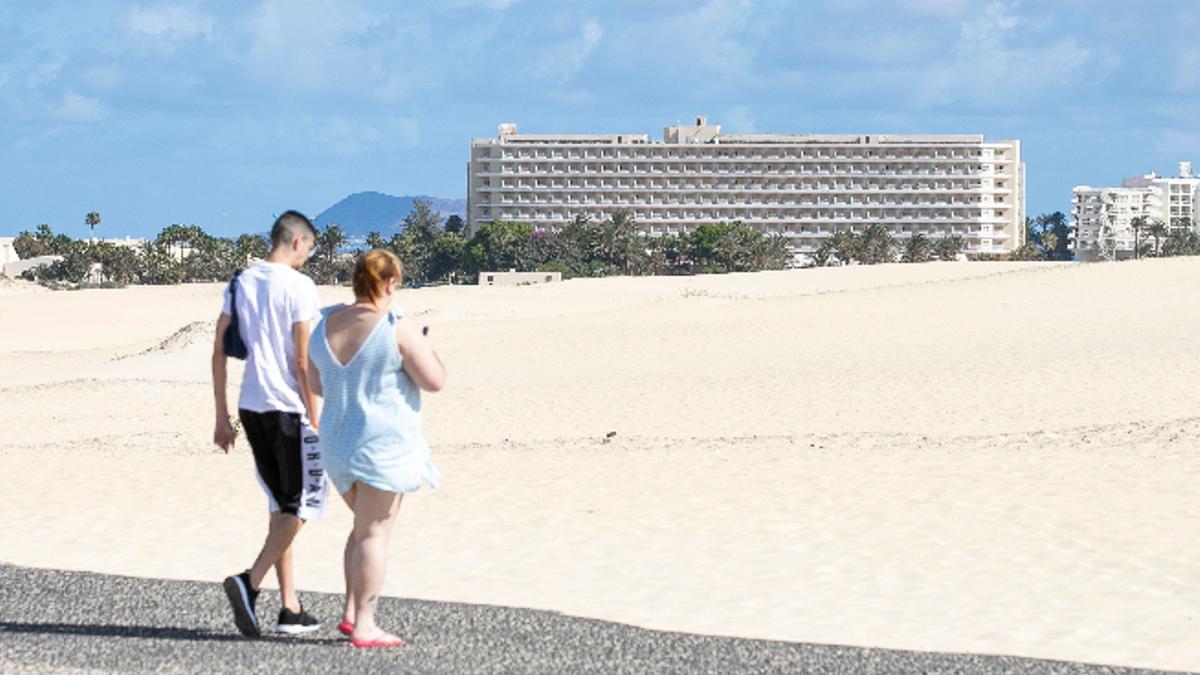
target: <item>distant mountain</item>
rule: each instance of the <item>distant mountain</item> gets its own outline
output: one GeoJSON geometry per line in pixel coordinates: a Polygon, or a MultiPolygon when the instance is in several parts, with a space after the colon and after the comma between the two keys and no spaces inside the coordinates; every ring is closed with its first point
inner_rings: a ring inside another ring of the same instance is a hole
{"type": "Polygon", "coordinates": [[[372,231],[377,231],[387,237],[401,230],[403,226],[402,220],[411,212],[414,200],[419,198],[430,201],[432,210],[440,213],[443,220],[451,215],[465,217],[466,199],[448,199],[424,196],[395,196],[377,192],[360,192],[348,196],[316,216],[314,223],[322,228],[335,223],[352,239],[360,239],[372,231]]]}

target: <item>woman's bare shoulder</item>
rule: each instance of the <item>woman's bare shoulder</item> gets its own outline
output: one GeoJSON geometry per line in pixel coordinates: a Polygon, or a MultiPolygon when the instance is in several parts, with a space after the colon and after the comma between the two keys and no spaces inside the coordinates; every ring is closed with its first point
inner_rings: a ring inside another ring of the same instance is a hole
{"type": "Polygon", "coordinates": [[[415,339],[420,335],[415,323],[412,319],[393,313],[394,330],[397,342],[402,348],[412,344],[415,339]]]}
{"type": "Polygon", "coordinates": [[[342,312],[350,307],[350,305],[343,303],[331,305],[318,309],[323,319],[327,319],[342,312]]]}
{"type": "Polygon", "coordinates": [[[331,308],[331,312],[326,317],[327,330],[338,331],[345,329],[357,330],[368,325],[375,327],[375,322],[383,318],[380,313],[362,308],[356,305],[342,304],[331,308]]]}

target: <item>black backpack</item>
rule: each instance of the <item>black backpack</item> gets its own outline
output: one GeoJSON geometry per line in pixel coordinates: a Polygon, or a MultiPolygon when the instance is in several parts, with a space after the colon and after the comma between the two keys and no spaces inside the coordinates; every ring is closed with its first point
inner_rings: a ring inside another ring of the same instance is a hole
{"type": "Polygon", "coordinates": [[[223,336],[223,350],[226,356],[232,357],[241,360],[245,360],[248,353],[245,343],[240,334],[240,330],[236,304],[237,287],[236,280],[243,270],[238,270],[229,282],[230,304],[230,322],[223,336]]]}

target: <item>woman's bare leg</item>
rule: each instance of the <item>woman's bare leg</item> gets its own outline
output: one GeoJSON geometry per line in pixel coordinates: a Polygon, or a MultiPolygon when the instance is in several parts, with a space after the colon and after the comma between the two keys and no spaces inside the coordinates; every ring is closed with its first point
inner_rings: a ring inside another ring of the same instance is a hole
{"type": "Polygon", "coordinates": [[[354,541],[354,532],[352,530],[347,537],[343,555],[344,567],[345,589],[346,587],[345,601],[342,622],[354,625],[356,620],[354,600],[353,601],[351,576],[352,566],[352,560],[354,541]]]}
{"type": "Polygon", "coordinates": [[[355,616],[353,638],[359,640],[373,640],[387,637],[375,623],[375,611],[386,573],[387,549],[390,533],[398,513],[402,497],[399,493],[387,492],[359,483],[355,500],[354,540],[351,557],[351,594],[355,616]]]}
{"type": "MultiPolygon", "coordinates": [[[[348,534],[343,557],[344,576],[346,592],[342,622],[353,625],[356,619],[355,615],[351,581],[352,573],[352,549],[354,541],[354,531],[352,527],[352,531],[348,534]]],[[[342,497],[352,512],[354,512],[357,483],[355,483],[342,497]]]]}

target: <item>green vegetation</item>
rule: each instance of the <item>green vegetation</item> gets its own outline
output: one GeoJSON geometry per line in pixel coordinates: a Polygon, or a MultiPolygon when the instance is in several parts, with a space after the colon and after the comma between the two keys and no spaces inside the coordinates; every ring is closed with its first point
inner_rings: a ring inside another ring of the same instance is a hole
{"type": "Polygon", "coordinates": [[[460,222],[450,218],[445,227],[439,227],[440,218],[418,204],[406,220],[404,231],[387,241],[377,233],[368,234],[367,246],[390,248],[404,261],[408,280],[415,285],[438,283],[473,283],[479,272],[491,270],[558,271],[566,278],[620,275],[676,274],[782,269],[791,258],[790,247],[780,238],[767,236],[739,222],[704,225],[687,234],[671,234],[654,237],[644,236],[628,212],[618,211],[605,221],[593,222],[583,216],[553,231],[538,231],[528,224],[497,220],[484,224],[468,238],[460,222]]]}
{"type": "MultiPolygon", "coordinates": [[[[1177,222],[1169,225],[1161,221],[1138,216],[1131,220],[1135,245],[1131,258],[1189,256],[1200,255],[1200,222],[1177,222]]],[[[1099,261],[1110,261],[1118,259],[1115,237],[1115,233],[1111,227],[1103,225],[1097,243],[1097,247],[1093,254],[1099,261]]],[[[1023,248],[1029,251],[1031,257],[1021,259],[1071,259],[1048,255],[1048,250],[1053,247],[1026,244],[1023,248]]],[[[1061,230],[1060,239],[1069,235],[1070,230],[1063,222],[1056,229],[1056,234],[1061,230]]],[[[1038,222],[1034,219],[1030,230],[1036,230],[1038,222]]],[[[1127,250],[1122,250],[1121,259],[1128,255],[1127,250]]],[[[1031,233],[1029,239],[1036,242],[1031,233]]]]}
{"type": "Polygon", "coordinates": [[[54,235],[48,224],[41,224],[36,227],[34,232],[21,232],[14,240],[13,245],[17,255],[24,259],[52,255],[64,255],[74,240],[65,235],[54,235]]]}
{"type": "Polygon", "coordinates": [[[1026,219],[1025,236],[1025,243],[1006,256],[1008,260],[1029,261],[1069,261],[1073,259],[1073,254],[1070,248],[1070,238],[1072,231],[1066,215],[1061,212],[1055,212],[1026,219]]]}
{"type": "MultiPolygon", "coordinates": [[[[469,234],[461,218],[452,216],[444,223],[426,200],[417,200],[401,231],[389,237],[373,231],[365,237],[365,247],[390,249],[404,262],[406,285],[474,283],[480,272],[493,270],[556,271],[566,278],[620,275],[678,275],[783,269],[793,262],[792,248],[785,238],[766,234],[739,221],[704,224],[688,232],[646,236],[628,212],[620,211],[598,223],[580,216],[565,226],[544,232],[520,222],[491,221],[469,234]]],[[[26,272],[24,276],[50,286],[73,287],[90,285],[161,284],[225,281],[252,260],[266,258],[270,242],[262,235],[244,234],[235,238],[212,237],[197,226],[173,224],[138,248],[78,240],[55,234],[44,224],[17,237],[14,244],[20,257],[60,256],[57,262],[26,272]]],[[[919,233],[896,238],[885,226],[875,224],[856,231],[836,231],[810,255],[813,266],[954,260],[965,251],[965,240],[958,234],[934,237],[919,233]]],[[[1032,260],[1070,260],[1070,228],[1062,212],[1027,219],[1026,244],[1012,253],[985,259],[1032,260]]],[[[318,234],[318,251],[302,271],[323,284],[348,284],[357,254],[365,249],[346,250],[351,241],[338,225],[330,225],[318,234]]],[[[1200,235],[1189,228],[1169,228],[1153,223],[1139,223],[1146,256],[1200,255],[1200,235]]],[[[101,221],[94,211],[84,219],[91,228],[101,221]]]]}
{"type": "Polygon", "coordinates": [[[858,232],[839,230],[821,243],[811,256],[814,266],[859,264],[868,265],[897,262],[918,263],[940,260],[948,261],[953,260],[965,250],[965,241],[960,234],[932,237],[918,232],[903,238],[894,237],[883,225],[872,224],[858,232]]]}
{"type": "MultiPolygon", "coordinates": [[[[388,239],[376,231],[366,235],[365,247],[393,250],[404,263],[407,285],[474,283],[479,272],[491,270],[558,271],[566,278],[623,275],[722,273],[784,268],[792,260],[791,248],[782,237],[767,236],[741,222],[705,224],[691,232],[646,237],[628,212],[619,211],[600,223],[582,217],[554,231],[536,231],[530,224],[502,221],[486,223],[468,237],[461,218],[451,217],[444,223],[427,201],[417,199],[400,232],[388,239]]],[[[224,281],[250,261],[266,257],[270,243],[262,236],[245,234],[233,239],[212,236],[195,226],[174,224],[137,249],[101,242],[80,241],[54,234],[46,224],[18,236],[14,245],[22,259],[52,254],[63,259],[27,272],[24,277],[54,286],[121,285],[129,283],[160,284],[224,281]]],[[[345,251],[349,240],[340,227],[332,224],[318,234],[318,251],[302,271],[321,284],[343,284],[349,281],[357,251],[345,251]]]]}

